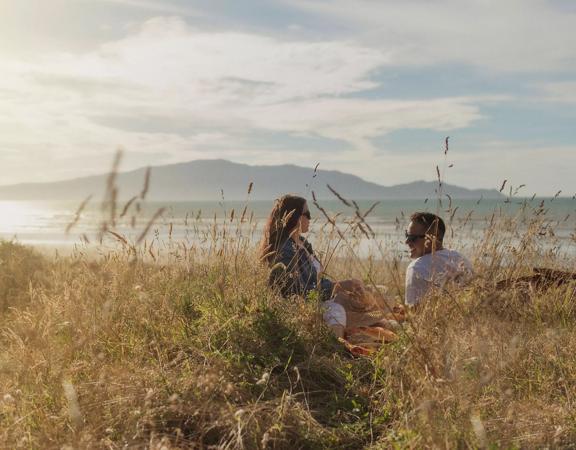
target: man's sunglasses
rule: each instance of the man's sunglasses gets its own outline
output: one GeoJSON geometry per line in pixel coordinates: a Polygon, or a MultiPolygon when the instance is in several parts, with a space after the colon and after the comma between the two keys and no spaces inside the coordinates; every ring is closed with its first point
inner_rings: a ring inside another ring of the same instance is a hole
{"type": "Polygon", "coordinates": [[[427,235],[422,235],[410,234],[407,232],[405,232],[405,241],[409,243],[412,243],[418,240],[419,239],[427,237],[425,236],[427,235]]]}
{"type": "Polygon", "coordinates": [[[306,211],[302,213],[302,216],[306,217],[307,219],[311,220],[311,216],[310,211],[306,211]]]}

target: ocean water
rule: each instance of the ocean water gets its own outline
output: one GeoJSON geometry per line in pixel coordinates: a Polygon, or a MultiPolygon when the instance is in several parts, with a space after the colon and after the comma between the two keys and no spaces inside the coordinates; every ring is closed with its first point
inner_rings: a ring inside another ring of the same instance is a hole
{"type": "MultiPolygon", "coordinates": [[[[109,205],[104,207],[97,203],[88,204],[77,217],[79,203],[61,202],[5,202],[0,202],[0,239],[16,241],[27,245],[64,250],[88,243],[113,247],[119,241],[110,232],[102,233],[102,224],[107,222],[107,229],[133,242],[137,241],[155,214],[159,213],[142,240],[164,242],[168,241],[200,245],[226,233],[245,242],[256,242],[260,239],[262,226],[272,206],[273,201],[219,202],[133,202],[120,218],[126,204],[121,202],[112,210],[109,205]]],[[[375,201],[359,201],[354,205],[347,206],[338,200],[319,201],[318,205],[323,212],[310,200],[310,207],[313,217],[309,240],[332,249],[337,244],[343,249],[350,244],[344,241],[350,240],[360,254],[367,255],[384,246],[389,253],[401,255],[405,252],[404,232],[412,212],[424,210],[440,214],[449,228],[446,239],[448,247],[471,248],[489,229],[494,228],[504,231],[503,225],[510,225],[519,235],[509,241],[512,245],[521,238],[521,232],[537,221],[541,227],[541,241],[545,246],[576,255],[573,237],[576,233],[576,200],[571,198],[516,198],[505,200],[446,200],[385,200],[377,203],[364,219],[365,225],[358,226],[358,213],[363,216],[375,201]],[[345,237],[343,242],[324,215],[327,214],[345,237]]]]}

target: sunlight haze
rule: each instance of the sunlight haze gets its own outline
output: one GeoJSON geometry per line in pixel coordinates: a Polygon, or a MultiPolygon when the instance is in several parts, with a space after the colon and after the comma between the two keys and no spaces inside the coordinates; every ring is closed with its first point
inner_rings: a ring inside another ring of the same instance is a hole
{"type": "Polygon", "coordinates": [[[498,188],[504,179],[513,185],[527,184],[525,194],[553,195],[559,190],[571,197],[576,191],[573,174],[576,163],[576,48],[573,44],[576,25],[576,8],[572,2],[555,0],[382,1],[262,0],[201,2],[176,0],[0,0],[0,185],[68,179],[107,172],[117,147],[125,150],[122,170],[202,159],[222,158],[245,164],[293,164],[347,172],[379,184],[388,185],[436,178],[436,166],[454,165],[446,173],[446,182],[470,188],[498,188]],[[444,138],[450,135],[450,149],[444,161],[444,138]]]}

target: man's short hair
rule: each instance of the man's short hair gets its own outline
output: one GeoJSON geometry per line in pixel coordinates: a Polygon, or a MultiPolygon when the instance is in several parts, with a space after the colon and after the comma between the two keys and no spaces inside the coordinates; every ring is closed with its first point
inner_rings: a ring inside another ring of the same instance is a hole
{"type": "Polygon", "coordinates": [[[415,223],[422,225],[426,230],[426,234],[431,234],[435,235],[438,240],[442,243],[444,237],[446,228],[443,220],[438,216],[432,213],[426,212],[416,212],[411,215],[410,220],[415,223]]]}

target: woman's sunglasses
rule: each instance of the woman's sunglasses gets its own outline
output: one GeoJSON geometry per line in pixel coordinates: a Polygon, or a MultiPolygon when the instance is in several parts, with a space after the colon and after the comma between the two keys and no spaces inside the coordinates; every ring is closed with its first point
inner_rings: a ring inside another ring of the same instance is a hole
{"type": "Polygon", "coordinates": [[[408,243],[412,243],[416,241],[421,238],[425,238],[426,236],[427,235],[422,235],[410,234],[407,232],[405,232],[405,241],[408,243]]]}
{"type": "Polygon", "coordinates": [[[306,211],[302,213],[302,216],[306,217],[307,219],[311,220],[311,216],[310,211],[306,211]]]}

